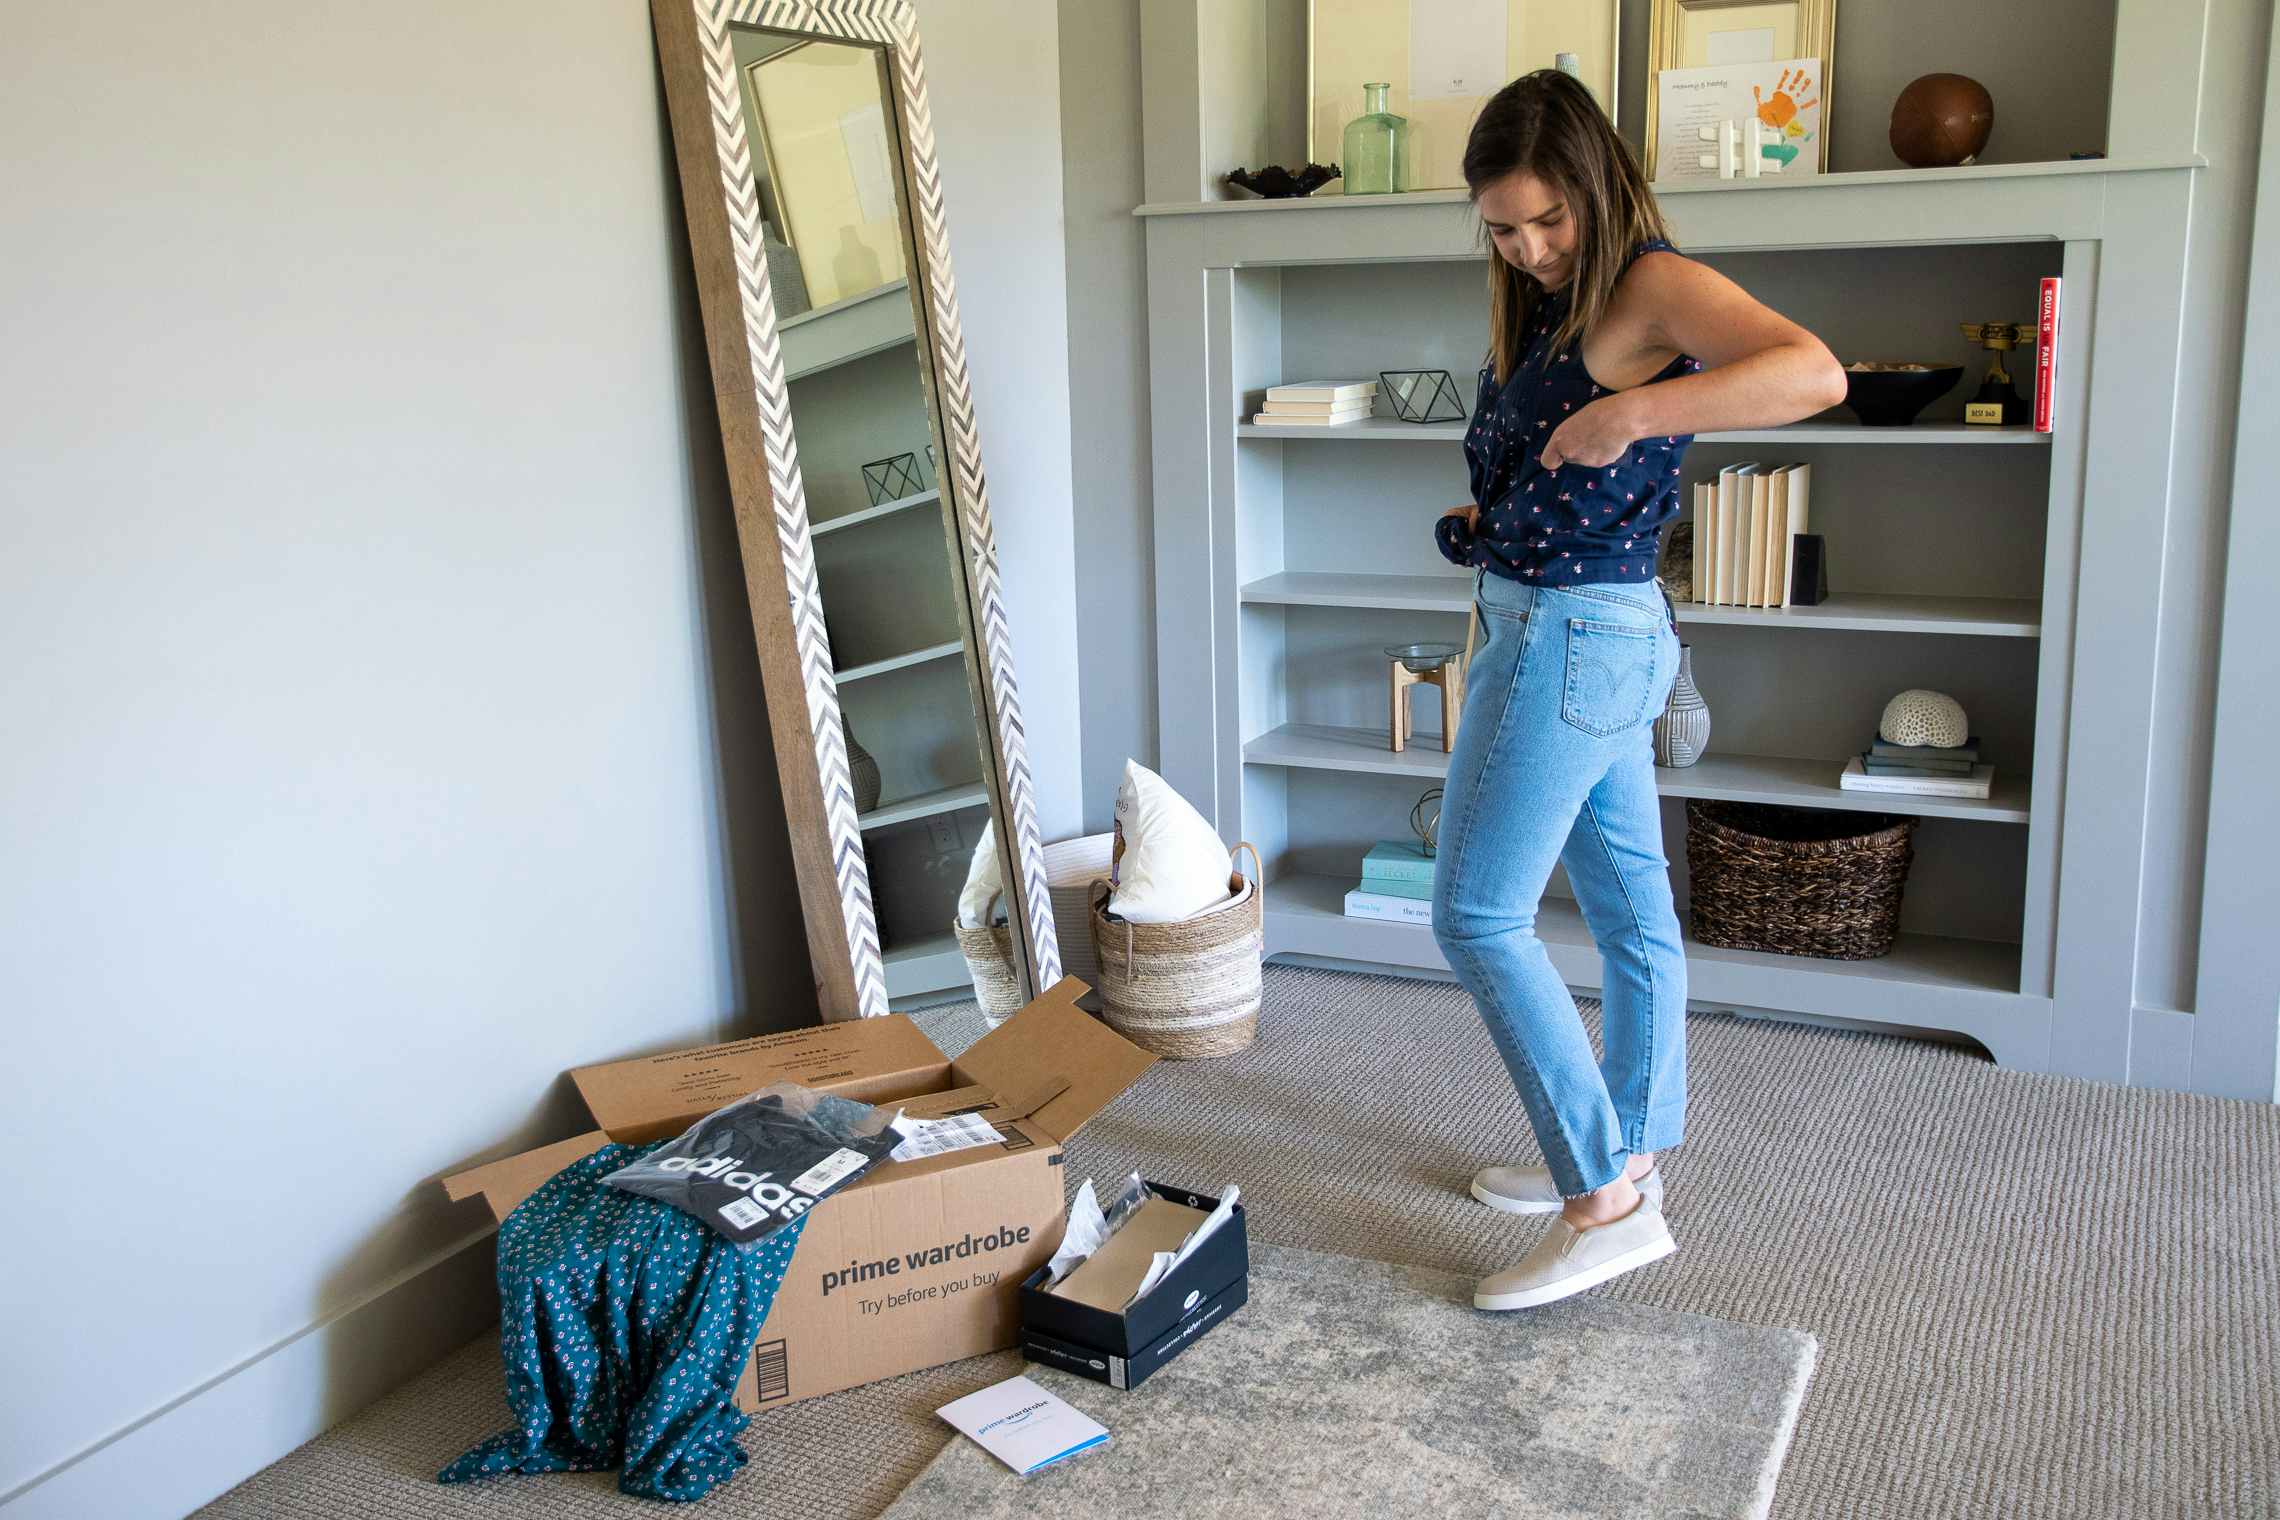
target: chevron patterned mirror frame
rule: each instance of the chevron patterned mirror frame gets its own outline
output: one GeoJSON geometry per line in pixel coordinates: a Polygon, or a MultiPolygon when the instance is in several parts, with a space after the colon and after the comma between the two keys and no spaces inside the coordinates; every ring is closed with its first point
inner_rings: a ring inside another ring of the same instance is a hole
{"type": "Polygon", "coordinates": [[[957,573],[965,661],[1005,890],[1014,975],[1031,997],[1061,976],[958,309],[915,13],[905,0],[653,0],[653,12],[756,639],[820,1008],[825,1020],[889,1013],[886,969],[844,735],[791,410],[732,29],[751,27],[882,49],[918,352],[957,573]]]}

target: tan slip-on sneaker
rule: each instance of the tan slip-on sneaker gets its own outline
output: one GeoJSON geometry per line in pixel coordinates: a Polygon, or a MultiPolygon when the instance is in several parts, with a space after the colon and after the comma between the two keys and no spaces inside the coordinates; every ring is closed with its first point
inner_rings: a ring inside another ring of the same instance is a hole
{"type": "Polygon", "coordinates": [[[1508,1310],[1535,1307],[1581,1293],[1624,1273],[1672,1254],[1677,1249],[1658,1206],[1643,1197],[1631,1213],[1605,1224],[1578,1230],[1563,1218],[1555,1220],[1545,1238],[1514,1268],[1482,1280],[1476,1288],[1475,1306],[1485,1310],[1508,1310]]]}
{"type": "MultiPolygon", "coordinates": [[[[1558,1213],[1564,1204],[1547,1166],[1513,1166],[1486,1167],[1474,1175],[1470,1187],[1471,1196],[1492,1208],[1514,1214],[1558,1213]]],[[[1634,1182],[1642,1194],[1660,1208],[1663,1200],[1663,1181],[1658,1164],[1634,1182]]]]}

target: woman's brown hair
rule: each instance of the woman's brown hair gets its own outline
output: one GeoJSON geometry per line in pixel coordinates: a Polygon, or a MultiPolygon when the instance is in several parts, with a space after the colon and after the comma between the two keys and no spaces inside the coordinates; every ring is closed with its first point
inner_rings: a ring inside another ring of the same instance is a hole
{"type": "MultiPolygon", "coordinates": [[[[1644,241],[1669,237],[1639,161],[1579,80],[1547,68],[1517,78],[1492,96],[1473,125],[1462,162],[1472,198],[1516,171],[1525,171],[1559,193],[1578,224],[1570,307],[1550,341],[1552,353],[1566,353],[1604,314],[1634,250],[1644,241]]],[[[1530,317],[1547,293],[1536,279],[1492,252],[1489,263],[1492,356],[1497,382],[1506,382],[1526,352],[1524,337],[1530,317]]]]}

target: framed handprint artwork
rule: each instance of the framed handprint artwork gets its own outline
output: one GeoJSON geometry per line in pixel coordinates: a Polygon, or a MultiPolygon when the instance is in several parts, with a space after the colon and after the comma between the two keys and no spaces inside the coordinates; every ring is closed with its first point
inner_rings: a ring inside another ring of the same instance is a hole
{"type": "Polygon", "coordinates": [[[1785,174],[1825,172],[1828,162],[1828,101],[1834,44],[1835,0],[1653,0],[1649,31],[1649,78],[1645,127],[1645,162],[1656,181],[1700,177],[1691,173],[1665,174],[1666,168],[1692,166],[1695,119],[1758,117],[1769,153],[1777,154],[1785,174]],[[1689,120],[1682,125],[1672,112],[1681,110],[1689,120]]]}

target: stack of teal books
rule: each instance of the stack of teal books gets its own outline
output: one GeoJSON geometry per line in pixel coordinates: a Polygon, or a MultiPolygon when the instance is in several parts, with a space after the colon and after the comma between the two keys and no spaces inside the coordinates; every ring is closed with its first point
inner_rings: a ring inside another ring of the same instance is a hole
{"type": "Polygon", "coordinates": [[[1360,884],[1345,895],[1345,915],[1349,916],[1430,925],[1436,860],[1416,842],[1382,841],[1371,846],[1365,854],[1360,884]]]}

